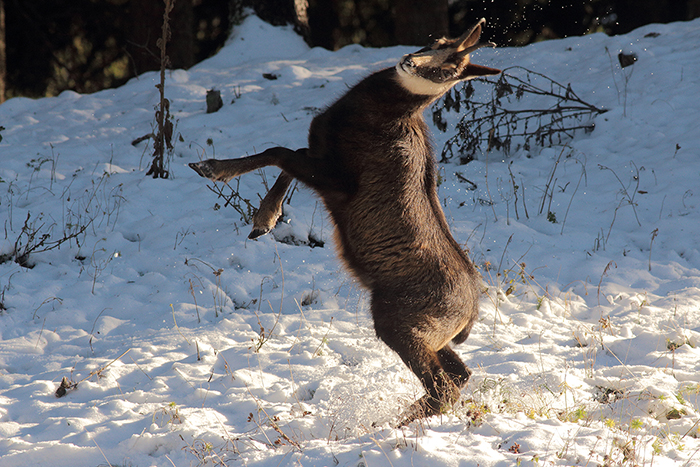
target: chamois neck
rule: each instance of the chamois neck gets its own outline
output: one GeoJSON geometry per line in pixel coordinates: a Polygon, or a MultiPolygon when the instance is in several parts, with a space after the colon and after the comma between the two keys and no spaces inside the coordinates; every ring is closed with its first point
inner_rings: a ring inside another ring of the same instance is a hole
{"type": "Polygon", "coordinates": [[[354,89],[365,95],[375,109],[394,118],[401,116],[409,116],[417,113],[421,114],[428,106],[443,94],[433,95],[419,94],[412,92],[404,86],[395,68],[391,67],[374,73],[357,85],[354,89]]]}

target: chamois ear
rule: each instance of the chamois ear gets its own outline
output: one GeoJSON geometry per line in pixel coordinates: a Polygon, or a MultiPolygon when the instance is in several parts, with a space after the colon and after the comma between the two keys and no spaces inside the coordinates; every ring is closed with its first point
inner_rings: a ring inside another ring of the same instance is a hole
{"type": "Polygon", "coordinates": [[[465,68],[460,77],[461,80],[467,80],[475,78],[482,76],[487,76],[500,74],[502,71],[498,69],[492,68],[485,66],[469,63],[465,68]]]}
{"type": "Polygon", "coordinates": [[[482,27],[485,23],[485,18],[481,18],[472,28],[472,29],[459,38],[454,41],[457,45],[456,51],[466,54],[470,52],[473,47],[478,44],[480,36],[482,31],[482,27]]]}

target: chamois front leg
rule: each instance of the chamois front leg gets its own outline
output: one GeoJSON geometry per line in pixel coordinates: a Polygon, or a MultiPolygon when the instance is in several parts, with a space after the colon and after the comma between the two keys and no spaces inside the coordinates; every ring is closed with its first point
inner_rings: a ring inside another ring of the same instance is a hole
{"type": "Polygon", "coordinates": [[[253,216],[253,229],[247,238],[254,239],[268,233],[275,225],[277,221],[282,214],[282,205],[288,188],[294,178],[286,172],[282,171],[273,186],[261,202],[259,208],[253,216]]]}
{"type": "MultiPolygon", "coordinates": [[[[306,185],[320,193],[322,197],[324,191],[331,191],[335,193],[348,192],[356,189],[355,181],[352,175],[342,170],[332,161],[322,158],[309,156],[308,148],[293,150],[282,147],[274,147],[261,153],[236,159],[219,160],[211,159],[188,164],[201,176],[210,180],[227,182],[233,178],[260,168],[268,166],[275,166],[281,169],[291,177],[297,179],[306,185]]],[[[270,203],[275,205],[278,201],[276,197],[284,194],[271,195],[270,203]]],[[[282,191],[283,182],[281,182],[280,191],[282,191]]]]}

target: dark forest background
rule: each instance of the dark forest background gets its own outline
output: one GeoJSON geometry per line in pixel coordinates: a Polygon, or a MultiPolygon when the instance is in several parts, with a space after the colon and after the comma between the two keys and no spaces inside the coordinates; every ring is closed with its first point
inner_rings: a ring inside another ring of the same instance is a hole
{"type": "MultiPolygon", "coordinates": [[[[231,31],[251,9],[264,20],[274,24],[292,24],[309,44],[334,50],[351,43],[376,47],[400,44],[426,45],[430,36],[459,35],[478,18],[487,17],[487,37],[502,46],[520,46],[536,41],[601,32],[612,35],[625,33],[644,24],[689,20],[700,16],[700,0],[310,0],[176,0],[171,18],[172,38],[167,47],[173,68],[187,68],[215,53],[223,44],[231,31]]],[[[120,85],[133,76],[160,67],[159,51],[156,45],[163,19],[163,0],[0,0],[0,101],[15,96],[41,97],[55,95],[67,89],[88,93],[120,85]]]]}

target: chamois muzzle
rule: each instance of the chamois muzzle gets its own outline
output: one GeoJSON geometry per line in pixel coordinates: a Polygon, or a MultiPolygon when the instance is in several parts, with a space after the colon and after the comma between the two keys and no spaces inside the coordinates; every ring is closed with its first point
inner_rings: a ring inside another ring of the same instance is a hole
{"type": "Polygon", "coordinates": [[[430,46],[403,57],[396,66],[400,81],[404,88],[415,94],[424,95],[440,96],[452,86],[458,82],[482,76],[498,74],[501,70],[471,63],[469,54],[483,47],[494,47],[495,43],[489,42],[479,43],[485,19],[481,18],[468,32],[456,39],[442,38],[437,40],[430,46]]]}

